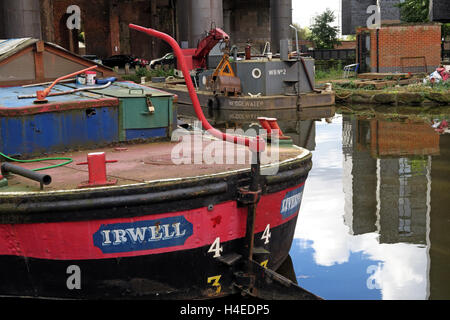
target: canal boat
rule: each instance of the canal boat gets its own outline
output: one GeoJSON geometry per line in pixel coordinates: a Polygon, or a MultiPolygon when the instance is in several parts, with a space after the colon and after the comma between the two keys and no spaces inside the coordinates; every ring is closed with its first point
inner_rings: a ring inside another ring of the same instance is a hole
{"type": "MultiPolygon", "coordinates": [[[[288,255],[294,234],[306,179],[311,166],[311,154],[308,150],[293,146],[275,144],[276,136],[227,135],[210,126],[201,112],[194,91],[191,95],[204,131],[191,131],[178,128],[174,125],[174,96],[166,92],[128,82],[117,82],[87,87],[72,83],[58,83],[59,78],[49,87],[26,87],[0,88],[0,157],[2,161],[0,182],[0,296],[58,299],[201,299],[222,297],[238,293],[269,299],[319,299],[315,295],[275,272],[288,255]],[[213,144],[215,150],[233,146],[249,160],[244,163],[208,163],[204,156],[213,144]],[[280,156],[263,163],[264,152],[276,150],[280,156]],[[190,156],[202,158],[200,162],[189,163],[190,156]],[[186,145],[196,146],[190,150],[186,145]]],[[[131,25],[135,29],[166,40],[177,52],[179,48],[170,37],[154,30],[131,25]]]]}
{"type": "MultiPolygon", "coordinates": [[[[280,121],[291,121],[300,120],[311,112],[329,113],[330,108],[335,105],[335,92],[329,88],[321,91],[315,87],[315,79],[314,59],[310,57],[304,57],[299,52],[289,53],[288,41],[281,41],[280,54],[275,57],[270,52],[253,57],[247,47],[245,58],[238,57],[237,52],[229,48],[230,44],[230,37],[220,29],[214,29],[209,32],[205,38],[200,41],[197,49],[182,49],[183,54],[178,60],[178,67],[181,60],[188,64],[190,73],[195,83],[195,87],[203,113],[211,123],[218,125],[233,123],[239,124],[251,122],[257,122],[258,117],[276,118],[280,121]],[[210,50],[220,42],[225,45],[222,58],[216,67],[213,63],[206,63],[210,50]]],[[[157,77],[148,84],[153,87],[162,89],[178,96],[178,113],[185,117],[196,117],[186,81],[171,77],[164,79],[157,77]]]]}
{"type": "MultiPolygon", "coordinates": [[[[285,122],[302,120],[310,114],[322,113],[324,117],[329,117],[335,105],[335,95],[334,91],[330,91],[320,90],[319,92],[307,91],[301,93],[297,95],[292,94],[252,95],[247,94],[233,95],[228,95],[221,93],[215,93],[205,88],[199,87],[196,91],[203,111],[208,120],[214,125],[235,124],[240,125],[253,122],[258,122],[257,117],[263,117],[276,118],[281,122],[285,122]]],[[[175,80],[167,80],[164,82],[147,82],[146,85],[172,93],[178,96],[178,103],[177,107],[179,115],[187,119],[196,117],[189,94],[187,87],[183,81],[175,80]]],[[[281,80],[277,79],[273,82],[278,82],[281,80]]],[[[260,64],[269,62],[257,62],[260,64]]]]}

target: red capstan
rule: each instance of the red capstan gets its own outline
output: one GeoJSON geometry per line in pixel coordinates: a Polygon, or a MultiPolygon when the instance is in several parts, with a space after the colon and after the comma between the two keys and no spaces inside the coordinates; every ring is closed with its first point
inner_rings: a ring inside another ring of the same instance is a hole
{"type": "Polygon", "coordinates": [[[106,160],[106,156],[104,152],[100,152],[98,153],[92,153],[88,154],[87,158],[88,162],[78,163],[76,165],[88,165],[89,177],[89,181],[80,185],[79,184],[79,188],[95,187],[113,185],[117,183],[116,179],[111,180],[107,180],[106,167],[106,163],[114,163],[118,160],[106,160]]]}

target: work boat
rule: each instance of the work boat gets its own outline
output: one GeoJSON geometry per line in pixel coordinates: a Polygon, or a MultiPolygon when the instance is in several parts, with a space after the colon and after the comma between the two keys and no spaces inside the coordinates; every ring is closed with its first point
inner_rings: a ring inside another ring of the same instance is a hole
{"type": "MultiPolygon", "coordinates": [[[[61,80],[74,74],[56,80],[50,87],[0,88],[1,177],[0,185],[0,296],[70,299],[201,299],[222,297],[238,293],[269,299],[319,299],[314,295],[275,272],[288,255],[294,234],[306,178],[311,167],[311,152],[288,144],[279,144],[279,157],[264,163],[264,152],[275,152],[276,129],[270,134],[253,136],[225,134],[211,127],[204,118],[193,91],[192,97],[203,131],[190,131],[174,127],[173,94],[128,82],[112,82],[87,87],[61,80]],[[244,154],[245,163],[210,164],[202,158],[212,143],[215,150],[232,147],[244,154]],[[202,159],[199,163],[185,160],[198,156],[202,159]],[[192,140],[192,150],[186,146],[192,140]]],[[[179,47],[171,37],[153,30],[131,25],[130,27],[164,39],[178,51],[179,47]]]]}
{"type": "MultiPolygon", "coordinates": [[[[320,90],[315,87],[314,59],[305,56],[298,51],[289,53],[288,39],[280,41],[280,54],[272,57],[268,41],[262,55],[252,56],[250,43],[246,48],[245,58],[239,57],[235,46],[230,47],[231,43],[230,36],[219,28],[212,28],[203,38],[199,40],[197,48],[190,48],[182,49],[180,57],[176,62],[179,69],[181,60],[188,66],[188,70],[195,81],[197,93],[200,105],[208,120],[215,125],[227,125],[232,124],[245,125],[252,122],[257,122],[257,117],[276,117],[284,127],[295,127],[295,122],[307,119],[313,114],[322,118],[331,117],[334,111],[335,99],[335,94],[329,85],[326,90],[320,90]],[[221,59],[217,61],[219,48],[223,47],[221,59]]],[[[151,79],[150,85],[178,95],[178,114],[185,119],[196,118],[186,81],[172,77],[155,77],[151,79]]]]}

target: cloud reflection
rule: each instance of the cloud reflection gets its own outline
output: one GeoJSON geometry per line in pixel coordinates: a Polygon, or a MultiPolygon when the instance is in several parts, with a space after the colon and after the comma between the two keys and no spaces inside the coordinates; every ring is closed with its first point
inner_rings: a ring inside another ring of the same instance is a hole
{"type": "MultiPolygon", "coordinates": [[[[381,261],[378,269],[372,276],[381,289],[383,299],[427,299],[428,267],[428,256],[426,247],[413,244],[405,243],[379,244],[379,234],[374,232],[357,235],[352,235],[349,227],[344,222],[344,215],[352,216],[354,212],[344,212],[353,208],[345,208],[345,197],[343,181],[342,124],[342,117],[336,117],[331,125],[321,121],[317,123],[316,149],[313,153],[313,167],[305,187],[303,202],[295,235],[295,239],[301,239],[300,244],[291,250],[295,255],[295,250],[304,250],[307,243],[314,249],[314,261],[316,265],[330,267],[348,262],[352,253],[362,252],[366,258],[375,261],[381,261]]],[[[366,282],[360,285],[368,290],[366,282]]],[[[353,190],[355,197],[358,190],[353,190]]]]}

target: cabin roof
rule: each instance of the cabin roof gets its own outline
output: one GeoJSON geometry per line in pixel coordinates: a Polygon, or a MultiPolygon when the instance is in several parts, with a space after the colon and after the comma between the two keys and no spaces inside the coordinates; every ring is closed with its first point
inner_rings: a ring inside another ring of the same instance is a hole
{"type": "Polygon", "coordinates": [[[149,87],[129,82],[115,82],[108,87],[103,89],[97,89],[103,85],[97,85],[89,86],[72,83],[57,84],[52,88],[51,93],[66,92],[76,89],[83,88],[90,88],[89,90],[55,96],[47,96],[48,102],[43,104],[34,104],[36,98],[31,96],[35,95],[37,91],[45,90],[46,86],[21,87],[10,87],[0,88],[0,116],[7,117],[9,116],[14,117],[47,112],[56,112],[71,109],[79,109],[97,107],[111,107],[118,106],[120,98],[137,98],[149,95],[153,97],[168,97],[173,96],[173,94],[149,87]],[[30,96],[29,98],[23,98],[23,96],[30,96]]]}
{"type": "Polygon", "coordinates": [[[117,76],[111,68],[102,65],[71,52],[60,46],[49,42],[45,42],[38,39],[30,38],[20,38],[16,39],[8,39],[0,40],[0,86],[13,86],[46,82],[54,80],[59,77],[96,65],[98,66],[96,70],[99,77],[108,77],[117,76]]]}
{"type": "Polygon", "coordinates": [[[15,39],[0,39],[0,62],[20,51],[25,48],[39,41],[38,39],[28,38],[19,38],[15,39]]]}

